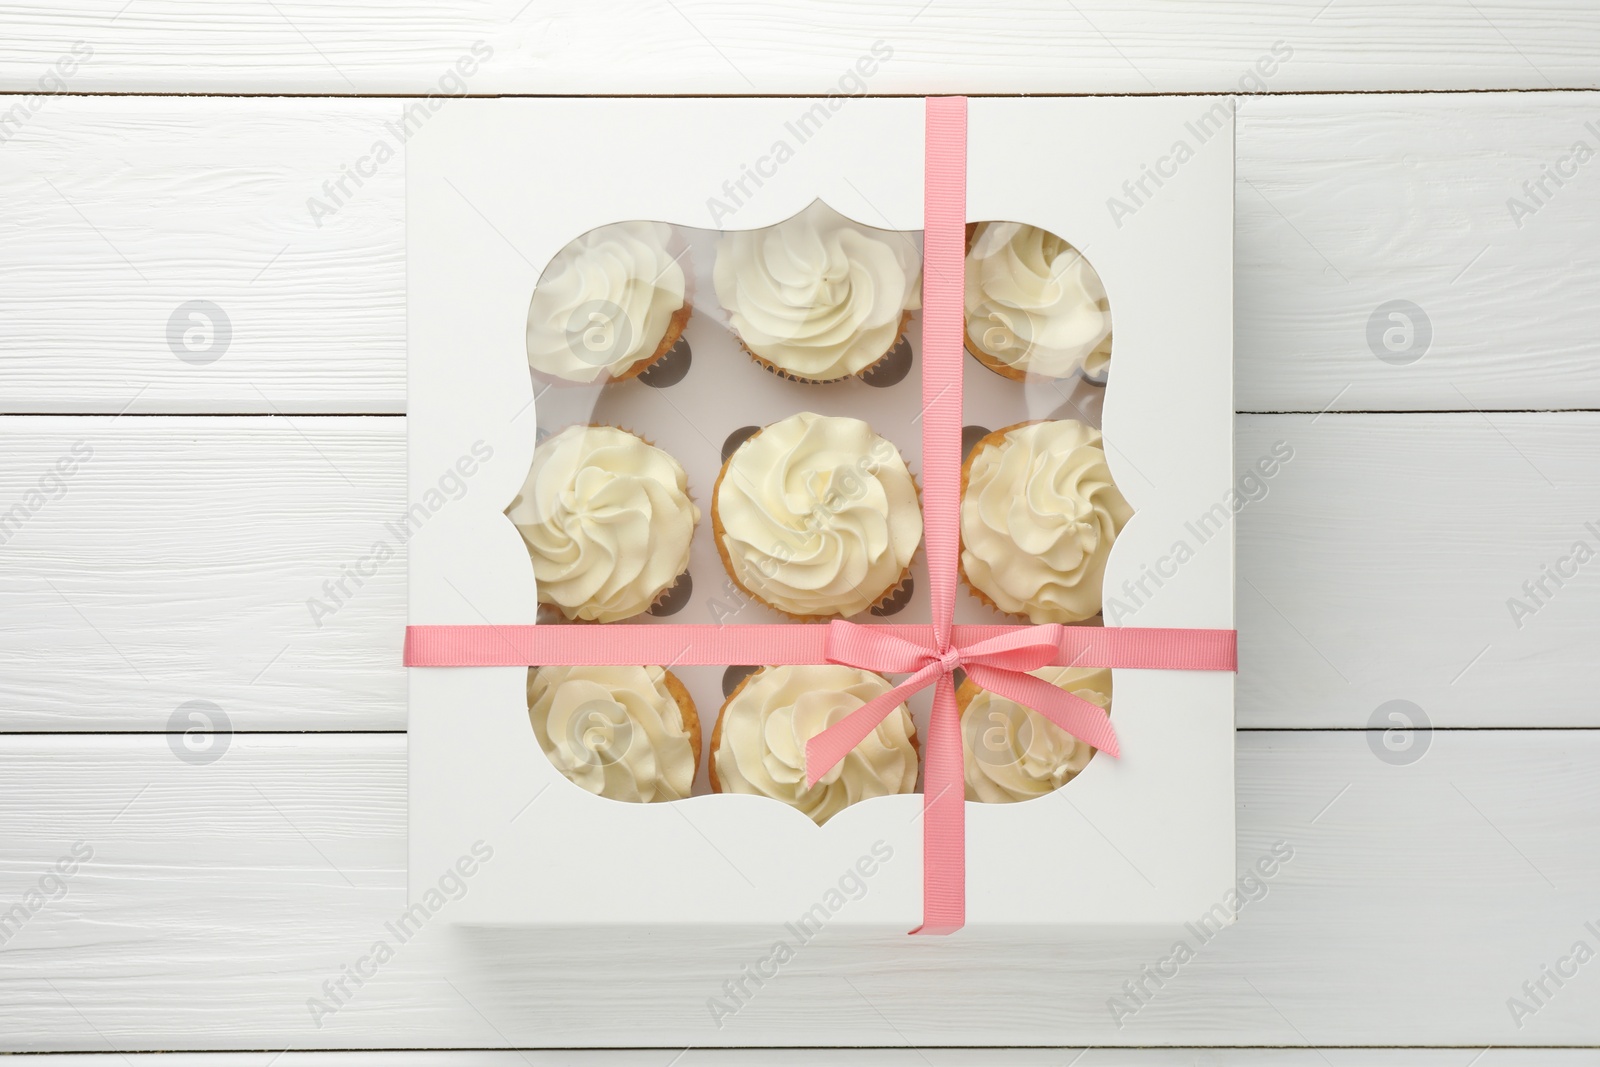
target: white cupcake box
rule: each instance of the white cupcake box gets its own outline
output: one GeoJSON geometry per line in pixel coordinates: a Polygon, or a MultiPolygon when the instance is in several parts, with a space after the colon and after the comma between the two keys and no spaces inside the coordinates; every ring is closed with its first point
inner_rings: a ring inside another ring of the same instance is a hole
{"type": "MultiPolygon", "coordinates": [[[[835,96],[809,99],[568,99],[451,101],[407,142],[409,511],[395,525],[408,531],[411,625],[534,624],[538,617],[533,571],[520,535],[503,513],[522,485],[539,434],[576,420],[614,423],[646,437],[681,461],[704,516],[691,553],[690,586],[675,613],[638,622],[752,624],[784,620],[731,588],[710,538],[710,493],[728,436],[804,409],[867,419],[921,475],[919,361],[898,385],[797,384],[760,369],[738,349],[720,321],[710,274],[714,231],[772,226],[819,200],[859,223],[922,240],[924,101],[835,96]],[[678,226],[695,309],[685,336],[693,358],[683,379],[663,389],[632,381],[601,390],[533,382],[523,346],[528,303],[543,268],[568,241],[600,225],[637,219],[678,226]]],[[[1070,416],[1102,426],[1114,479],[1135,510],[1107,563],[1105,622],[1132,626],[1232,629],[1234,614],[1232,416],[1233,118],[1228,99],[1180,98],[975,98],[968,103],[968,219],[1032,223],[1071,241],[1096,268],[1108,292],[1114,329],[1110,382],[1015,383],[965,359],[964,424],[991,429],[1027,419],[1070,416]]],[[[415,904],[450,921],[489,924],[703,924],[752,926],[792,941],[820,928],[907,932],[922,920],[922,796],[905,794],[855,804],[822,826],[768,798],[713,794],[645,806],[595,797],[566,780],[545,757],[528,722],[524,667],[411,669],[409,893],[415,904]]],[[[967,927],[1176,923],[1207,915],[1226,922],[1234,880],[1233,676],[1225,672],[1115,670],[1112,715],[1123,757],[1098,756],[1062,789],[1028,803],[967,805],[967,927]]],[[[711,731],[729,678],[719,667],[674,668],[697,700],[706,750],[696,792],[704,792],[711,731]]],[[[926,564],[919,552],[910,596],[892,622],[927,622],[926,564]]],[[[957,622],[1013,622],[962,591],[957,622]]],[[[911,702],[921,730],[930,696],[911,702]]],[[[907,334],[919,354],[918,315],[907,334]]]]}

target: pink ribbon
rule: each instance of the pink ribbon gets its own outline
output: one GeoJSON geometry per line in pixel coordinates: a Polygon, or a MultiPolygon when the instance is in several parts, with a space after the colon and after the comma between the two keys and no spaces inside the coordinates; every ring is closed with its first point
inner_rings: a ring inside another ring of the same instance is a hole
{"type": "MultiPolygon", "coordinates": [[[[714,625],[702,624],[616,624],[603,625],[408,625],[404,644],[404,664],[415,667],[496,667],[541,665],[648,664],[697,666],[814,664],[827,662],[829,627],[815,624],[714,625]]],[[[1052,665],[1099,668],[1232,671],[1235,663],[1235,631],[1208,629],[1065,626],[1052,665]]],[[[988,624],[955,624],[950,641],[960,648],[1034,627],[988,624]]],[[[929,624],[874,624],[858,628],[933,647],[935,629],[929,624]]]]}
{"type": "MultiPolygon", "coordinates": [[[[706,624],[618,624],[592,625],[411,625],[406,629],[404,664],[413,667],[496,667],[542,665],[649,664],[697,666],[818,664],[828,661],[829,626],[814,624],[710,625],[706,624]]],[[[1097,668],[1233,671],[1236,639],[1232,630],[1201,629],[1065,626],[1051,665],[1097,668]]],[[[954,624],[951,642],[961,648],[1037,627],[987,624],[954,624]]],[[[933,647],[935,629],[929,624],[871,624],[856,629],[893,636],[918,645],[933,647]]]]}
{"type": "Polygon", "coordinates": [[[1098,706],[1025,672],[1051,665],[1056,659],[1064,628],[1057,624],[1018,628],[964,647],[954,645],[943,650],[887,633],[881,629],[838,620],[828,625],[826,660],[881,673],[911,673],[906,681],[867,703],[810,740],[807,745],[807,784],[814,785],[894,710],[915,693],[962,668],[975,684],[1039,711],[1062,729],[1111,756],[1119,755],[1118,742],[1107,713],[1098,706]]]}
{"type": "Polygon", "coordinates": [[[796,624],[728,626],[674,625],[408,626],[404,663],[418,667],[614,664],[769,665],[831,662],[910,677],[811,739],[807,746],[807,781],[812,786],[911,695],[932,684],[935,690],[924,756],[924,921],[913,933],[946,934],[962,927],[965,914],[964,786],[962,741],[952,672],[961,667],[974,684],[1034,709],[1067,732],[1111,756],[1119,755],[1118,740],[1104,709],[1026,673],[1050,665],[1139,669],[1236,670],[1235,633],[1231,630],[1040,626],[957,626],[953,620],[958,579],[965,238],[966,99],[953,97],[926,100],[925,246],[923,285],[923,503],[932,623],[923,625],[796,624]]]}

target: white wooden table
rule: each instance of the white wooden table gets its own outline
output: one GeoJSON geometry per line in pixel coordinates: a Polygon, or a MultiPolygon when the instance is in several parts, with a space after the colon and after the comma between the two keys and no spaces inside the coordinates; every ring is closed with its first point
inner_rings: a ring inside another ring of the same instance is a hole
{"type": "Polygon", "coordinates": [[[0,945],[0,1047],[67,1056],[193,1049],[196,1063],[282,1064],[747,1064],[757,1056],[687,1046],[877,1046],[881,1051],[766,1052],[763,1063],[1560,1065],[1600,1063],[1600,962],[1573,960],[1576,941],[1600,951],[1600,562],[1578,563],[1571,546],[1600,544],[1600,162],[1571,155],[1578,140],[1600,153],[1600,5],[1593,0],[1136,0],[857,2],[850,0],[401,0],[74,0],[48,5],[1,3],[0,215],[0,909],[49,895],[0,945]],[[318,1028],[307,1008],[404,905],[405,801],[402,566],[387,564],[319,627],[305,605],[404,508],[403,160],[382,164],[320,221],[307,210],[422,95],[480,40],[494,55],[464,86],[471,93],[823,93],[874,40],[894,47],[871,92],[1235,92],[1244,84],[1237,141],[1237,452],[1241,469],[1282,440],[1295,457],[1239,518],[1239,858],[1243,865],[1282,840],[1295,850],[1264,896],[1118,1026],[1107,1002],[1167,952],[1168,938],[817,940],[721,1031],[704,1005],[761,947],[744,938],[658,931],[534,933],[428,927],[318,1028]],[[168,338],[174,313],[196,299],[220,307],[231,329],[207,363],[168,338]],[[1389,301],[1408,301],[1428,334],[1374,343],[1368,321],[1389,301]],[[29,96],[81,41],[64,93],[29,96]],[[1275,46],[1293,53],[1258,83],[1241,82],[1275,46]],[[60,882],[46,874],[76,849],[93,853],[60,882]],[[1382,732],[1399,700],[1419,729],[1382,732]],[[626,1048],[639,1052],[389,1051],[626,1048]],[[186,741],[181,731],[204,721],[222,732],[186,741]]]}

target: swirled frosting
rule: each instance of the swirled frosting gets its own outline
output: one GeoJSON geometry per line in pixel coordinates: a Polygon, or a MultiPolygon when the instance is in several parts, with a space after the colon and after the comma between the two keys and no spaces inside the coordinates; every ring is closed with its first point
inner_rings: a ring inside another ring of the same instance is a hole
{"type": "Polygon", "coordinates": [[[686,472],[673,457],[626,431],[604,426],[573,426],[537,446],[525,484],[507,512],[522,535],[532,558],[539,602],[556,605],[567,618],[611,622],[641,613],[687,569],[691,536],[701,514],[687,494],[686,472]]]}
{"type": "Polygon", "coordinates": [[[764,229],[726,233],[718,242],[713,275],[716,292],[742,342],[754,355],[797,377],[816,381],[835,380],[859,372],[884,356],[898,340],[904,312],[920,307],[920,254],[908,235],[865,227],[842,216],[819,201],[782,223],[764,229]]]}
{"type": "Polygon", "coordinates": [[[1103,575],[1112,544],[1133,512],[1112,480],[1098,431],[1074,419],[1023,424],[981,441],[970,460],[961,508],[962,567],[969,583],[1003,611],[1028,617],[1034,623],[1083,621],[1100,612],[1103,575]]]}
{"type": "Polygon", "coordinates": [[[658,666],[562,666],[531,669],[527,687],[530,719],[541,748],[562,775],[589,792],[615,800],[644,803],[677,799],[690,795],[696,768],[696,739],[684,720],[684,712],[668,686],[669,673],[658,666]]]}
{"type": "Polygon", "coordinates": [[[1020,372],[1062,378],[1084,369],[1091,377],[1102,377],[1110,356],[1111,322],[1105,290],[1096,271],[1077,250],[1060,237],[1037,227],[1009,222],[991,222],[978,225],[965,260],[965,305],[968,339],[987,356],[1020,372]]]}
{"type": "Polygon", "coordinates": [[[857,614],[881,600],[903,577],[923,534],[916,486],[898,450],[861,420],[802,412],[767,427],[741,445],[728,460],[718,484],[714,506],[725,563],[740,586],[777,609],[802,618],[857,614]]]}
{"type": "Polygon", "coordinates": [[[568,244],[554,257],[538,281],[527,313],[526,342],[529,365],[543,375],[577,383],[590,383],[602,378],[620,377],[635,364],[654,355],[666,335],[673,318],[685,305],[685,272],[668,249],[672,227],[653,222],[625,222],[595,228],[568,244]]]}
{"type": "Polygon", "coordinates": [[[915,730],[908,709],[902,704],[812,788],[805,781],[805,743],[873,698],[889,691],[891,683],[875,673],[839,665],[762,667],[739,688],[720,712],[718,744],[712,758],[721,791],[767,796],[793,806],[821,824],[850,804],[875,797],[914,791],[918,770],[915,730]]]}
{"type": "MultiPolygon", "coordinates": [[[[964,772],[967,800],[988,803],[1004,803],[1031,799],[1055,790],[1082,771],[1096,751],[1037,712],[1011,700],[974,686],[975,691],[962,710],[961,724],[964,746],[964,772]]],[[[1108,710],[1111,702],[1111,672],[1107,669],[1049,667],[1029,673],[1108,710]]]]}

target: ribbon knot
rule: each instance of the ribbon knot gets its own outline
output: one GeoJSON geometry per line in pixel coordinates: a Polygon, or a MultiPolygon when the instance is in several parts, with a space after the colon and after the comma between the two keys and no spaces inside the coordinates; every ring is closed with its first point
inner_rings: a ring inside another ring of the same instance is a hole
{"type": "Polygon", "coordinates": [[[828,623],[824,655],[829,662],[880,672],[911,674],[905,681],[869,701],[807,742],[807,782],[814,786],[892,712],[917,691],[936,684],[934,715],[949,727],[957,718],[952,672],[962,666],[973,683],[1037,711],[1071,735],[1114,757],[1119,754],[1118,742],[1105,709],[1026,672],[1049,665],[1057,658],[1067,631],[1057,623],[1023,628],[965,646],[949,644],[942,651],[935,645],[923,645],[880,628],[838,620],[828,623]]]}

